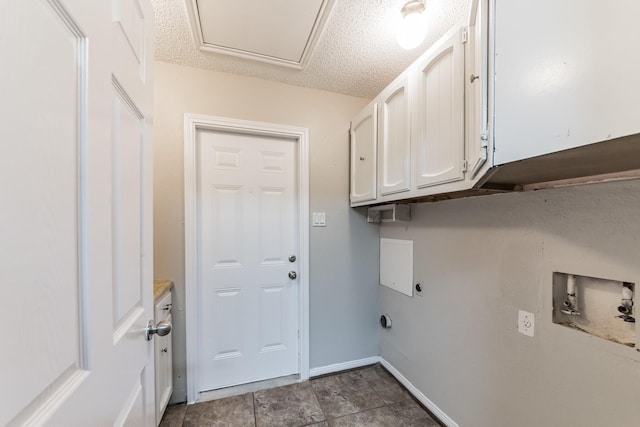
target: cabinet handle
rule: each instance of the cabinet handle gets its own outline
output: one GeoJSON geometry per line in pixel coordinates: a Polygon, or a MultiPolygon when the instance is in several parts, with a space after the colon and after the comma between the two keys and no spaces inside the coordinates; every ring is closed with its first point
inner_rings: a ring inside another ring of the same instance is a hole
{"type": "Polygon", "coordinates": [[[161,352],[166,353],[168,352],[168,348],[166,347],[162,349],[161,352]]]}
{"type": "Polygon", "coordinates": [[[359,158],[360,161],[364,161],[365,159],[365,157],[361,156],[359,158]]]}
{"type": "Polygon", "coordinates": [[[172,306],[172,304],[168,304],[166,305],[161,309],[164,311],[166,311],[171,310],[172,306]]]}
{"type": "Polygon", "coordinates": [[[470,76],[470,83],[472,83],[479,78],[479,76],[472,74],[470,76]]]}

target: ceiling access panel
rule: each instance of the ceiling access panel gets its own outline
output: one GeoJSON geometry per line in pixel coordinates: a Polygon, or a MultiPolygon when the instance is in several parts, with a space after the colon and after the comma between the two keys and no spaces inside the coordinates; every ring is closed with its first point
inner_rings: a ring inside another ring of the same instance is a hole
{"type": "Polygon", "coordinates": [[[233,56],[302,70],[310,58],[332,10],[335,0],[266,0],[262,1],[248,0],[186,0],[191,22],[191,27],[197,47],[202,51],[233,56]]]}

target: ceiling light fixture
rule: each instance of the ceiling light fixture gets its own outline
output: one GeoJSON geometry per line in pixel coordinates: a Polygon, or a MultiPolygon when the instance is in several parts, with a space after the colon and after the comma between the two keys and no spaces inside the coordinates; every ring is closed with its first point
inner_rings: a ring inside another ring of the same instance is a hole
{"type": "Polygon", "coordinates": [[[399,45],[403,48],[409,50],[414,48],[421,44],[425,37],[427,32],[426,21],[424,12],[426,5],[424,0],[409,0],[401,9],[402,20],[400,21],[400,25],[397,32],[397,40],[399,45]]]}

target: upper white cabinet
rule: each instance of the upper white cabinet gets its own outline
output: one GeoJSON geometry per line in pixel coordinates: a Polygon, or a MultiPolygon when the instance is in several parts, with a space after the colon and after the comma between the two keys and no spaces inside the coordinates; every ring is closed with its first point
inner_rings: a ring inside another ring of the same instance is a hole
{"type": "Polygon", "coordinates": [[[412,140],[415,165],[415,179],[417,189],[464,179],[465,164],[464,145],[464,53],[463,43],[464,31],[462,28],[442,39],[435,49],[431,49],[429,53],[414,64],[414,77],[418,81],[413,112],[413,129],[412,140]]]}
{"type": "Polygon", "coordinates": [[[640,132],[640,90],[638,84],[640,73],[640,56],[638,55],[640,0],[620,0],[608,3],[591,0],[538,0],[534,2],[504,1],[491,0],[494,33],[495,89],[495,123],[494,127],[495,149],[494,165],[506,163],[633,134],[640,132]]]}
{"type": "Polygon", "coordinates": [[[384,90],[379,97],[379,111],[378,170],[379,192],[380,196],[409,191],[411,184],[410,180],[411,174],[410,117],[409,105],[410,101],[408,75],[404,73],[384,90]]]}
{"type": "Polygon", "coordinates": [[[471,183],[465,181],[466,162],[465,157],[465,84],[464,53],[465,29],[459,28],[450,32],[393,82],[368,106],[353,119],[351,126],[351,205],[357,206],[423,197],[445,191],[455,191],[470,187],[471,183]],[[365,159],[371,157],[370,150],[377,142],[377,186],[370,183],[376,176],[376,171],[365,159]],[[376,120],[375,109],[377,105],[377,137],[370,127],[376,120]]]}
{"type": "Polygon", "coordinates": [[[377,152],[377,133],[378,129],[377,120],[377,103],[373,102],[355,117],[351,123],[350,136],[351,143],[350,154],[351,160],[350,183],[350,200],[352,205],[365,204],[376,200],[377,194],[376,184],[377,152]]]}
{"type": "Polygon", "coordinates": [[[640,36],[640,27],[636,22],[640,12],[640,0],[618,0],[614,6],[591,0],[542,0],[527,3],[490,0],[472,0],[468,24],[448,32],[378,96],[378,186],[376,195],[359,204],[436,200],[507,191],[516,191],[619,177],[638,177],[640,165],[640,91],[637,80],[640,75],[640,55],[635,54],[640,36]]]}
{"type": "Polygon", "coordinates": [[[489,90],[488,49],[488,4],[487,0],[472,2],[467,32],[467,40],[465,52],[465,140],[469,179],[475,179],[486,165],[489,158],[489,107],[488,94],[489,90]]]}

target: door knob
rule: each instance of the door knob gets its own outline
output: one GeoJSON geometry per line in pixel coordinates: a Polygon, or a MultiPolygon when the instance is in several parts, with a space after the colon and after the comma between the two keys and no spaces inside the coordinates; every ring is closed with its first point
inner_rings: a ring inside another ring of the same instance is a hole
{"type": "Polygon", "coordinates": [[[154,322],[150,319],[145,330],[145,340],[150,341],[153,335],[157,334],[160,336],[165,336],[170,333],[172,328],[171,324],[167,321],[162,321],[158,323],[158,324],[154,326],[154,322]]]}
{"type": "Polygon", "coordinates": [[[297,277],[297,273],[295,271],[291,271],[288,273],[288,277],[292,280],[296,279],[297,277]]]}
{"type": "Polygon", "coordinates": [[[296,259],[297,259],[295,255],[290,255],[288,258],[289,262],[293,262],[292,263],[296,261],[296,259]]]}

